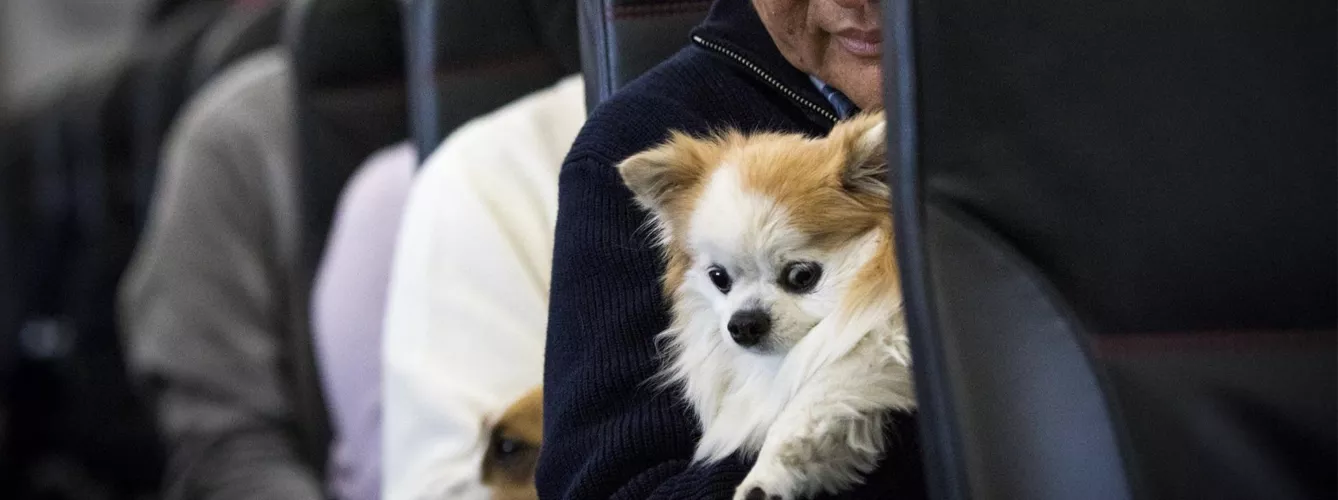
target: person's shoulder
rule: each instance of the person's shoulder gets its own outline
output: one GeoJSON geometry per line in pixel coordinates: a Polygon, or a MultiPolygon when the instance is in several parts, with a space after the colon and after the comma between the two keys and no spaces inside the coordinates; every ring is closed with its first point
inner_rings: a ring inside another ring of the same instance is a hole
{"type": "Polygon", "coordinates": [[[739,115],[739,101],[754,98],[755,89],[734,67],[694,45],[688,45],[673,56],[623,87],[595,108],[573,146],[569,159],[592,155],[613,163],[665,140],[671,130],[702,134],[725,124],[739,115]]]}
{"type": "Polygon", "coordinates": [[[292,78],[292,66],[286,54],[278,49],[269,49],[257,53],[233,64],[222,71],[199,91],[191,100],[184,115],[190,117],[213,115],[227,116],[230,110],[249,111],[264,108],[278,100],[288,101],[292,78]]]}
{"type": "Polygon", "coordinates": [[[209,203],[238,207],[260,206],[255,201],[289,193],[296,170],[293,152],[296,119],[290,87],[292,67],[283,51],[269,50],[245,59],[224,70],[192,98],[170,127],[164,146],[159,172],[159,189],[190,189],[209,193],[209,203]]]}
{"type": "Polygon", "coordinates": [[[746,129],[770,128],[793,120],[793,113],[784,110],[774,91],[767,87],[740,65],[719,54],[690,43],[673,56],[627,84],[594,109],[567,157],[568,161],[590,159],[599,164],[612,164],[664,141],[672,130],[702,136],[729,128],[746,129]]]}
{"type": "Polygon", "coordinates": [[[295,125],[295,113],[292,100],[292,66],[286,54],[279,49],[270,49],[241,60],[221,72],[190,99],[179,116],[172,134],[179,146],[189,148],[234,141],[241,137],[251,137],[266,142],[286,139],[295,125]]]}

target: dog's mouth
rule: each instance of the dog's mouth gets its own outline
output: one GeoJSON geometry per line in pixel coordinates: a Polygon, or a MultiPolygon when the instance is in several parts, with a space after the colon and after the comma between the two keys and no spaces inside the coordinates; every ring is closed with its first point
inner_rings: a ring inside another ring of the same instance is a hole
{"type": "Polygon", "coordinates": [[[780,349],[770,341],[765,341],[756,345],[748,347],[741,347],[741,349],[754,354],[761,355],[774,355],[779,353],[780,349]]]}
{"type": "Polygon", "coordinates": [[[783,342],[773,336],[769,336],[749,345],[744,345],[731,339],[728,331],[721,331],[726,341],[734,348],[758,356],[768,356],[783,355],[788,349],[783,342]]]}

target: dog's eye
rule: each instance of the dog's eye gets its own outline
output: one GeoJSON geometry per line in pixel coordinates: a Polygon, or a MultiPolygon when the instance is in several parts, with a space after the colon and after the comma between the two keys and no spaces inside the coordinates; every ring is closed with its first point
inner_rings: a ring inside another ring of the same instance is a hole
{"type": "Polygon", "coordinates": [[[708,270],[708,276],[712,282],[721,293],[728,293],[732,284],[732,280],[726,271],[722,268],[718,266],[711,266],[708,270]]]}
{"type": "Polygon", "coordinates": [[[780,284],[782,288],[791,293],[805,293],[811,291],[819,280],[822,270],[819,264],[812,262],[792,262],[785,267],[782,273],[780,284]]]}
{"type": "Polygon", "coordinates": [[[528,448],[527,444],[518,440],[498,437],[493,444],[495,454],[501,459],[512,456],[528,448]]]}
{"type": "Polygon", "coordinates": [[[497,483],[514,483],[523,484],[533,480],[534,470],[540,447],[539,443],[520,438],[506,436],[499,430],[494,430],[489,448],[483,459],[482,470],[484,484],[497,483]]]}

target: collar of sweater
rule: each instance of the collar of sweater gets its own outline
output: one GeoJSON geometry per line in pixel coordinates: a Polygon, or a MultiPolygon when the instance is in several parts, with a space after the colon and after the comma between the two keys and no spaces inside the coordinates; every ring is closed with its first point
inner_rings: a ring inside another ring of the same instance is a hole
{"type": "Polygon", "coordinates": [[[722,53],[720,55],[772,88],[803,111],[814,123],[829,129],[835,122],[836,112],[831,103],[817,90],[807,74],[792,66],[779,51],[749,0],[716,0],[704,22],[692,31],[692,39],[701,40],[735,53],[737,57],[722,53]],[[756,67],[748,67],[749,62],[756,67]]]}

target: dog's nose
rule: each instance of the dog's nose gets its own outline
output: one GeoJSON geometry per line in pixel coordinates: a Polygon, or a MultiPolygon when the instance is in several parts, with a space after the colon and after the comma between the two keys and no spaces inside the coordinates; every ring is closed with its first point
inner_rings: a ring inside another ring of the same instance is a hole
{"type": "Polygon", "coordinates": [[[740,346],[749,347],[756,345],[769,333],[771,322],[769,315],[765,311],[757,310],[746,310],[737,312],[731,317],[727,324],[727,328],[733,340],[740,346]]]}

